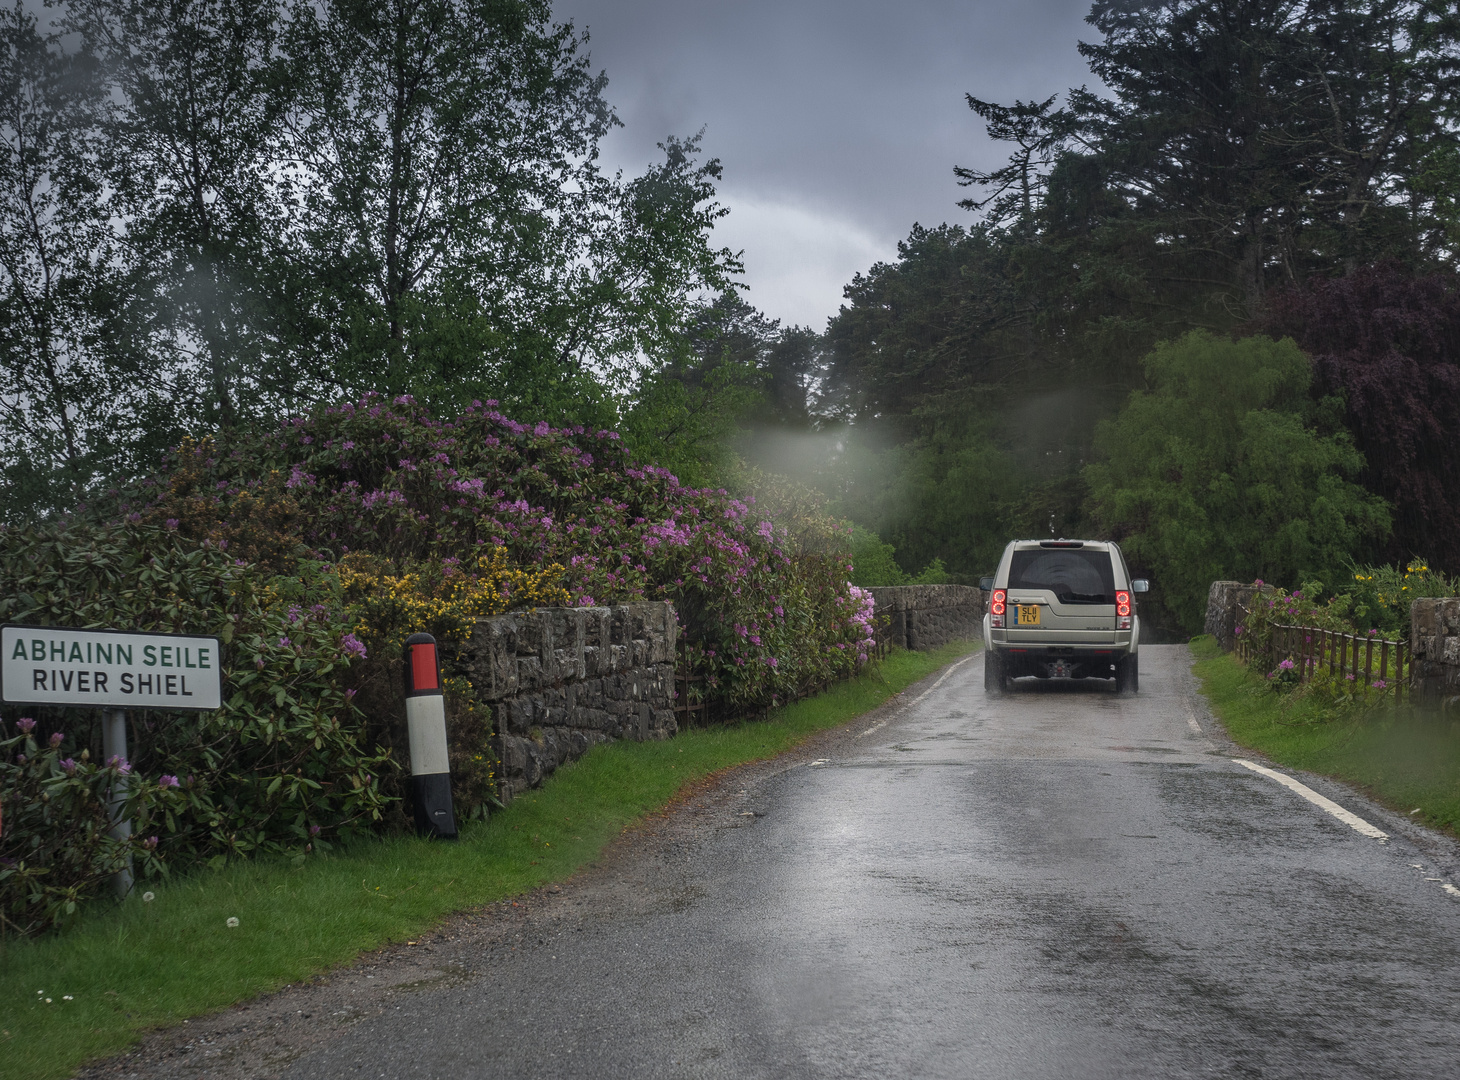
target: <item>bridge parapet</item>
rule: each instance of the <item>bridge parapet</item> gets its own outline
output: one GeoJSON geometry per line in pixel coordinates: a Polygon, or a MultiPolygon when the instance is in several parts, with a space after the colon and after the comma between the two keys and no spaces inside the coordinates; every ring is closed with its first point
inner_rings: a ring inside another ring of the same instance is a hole
{"type": "Polygon", "coordinates": [[[888,618],[888,625],[880,634],[882,641],[912,650],[932,650],[952,641],[978,639],[982,633],[981,623],[985,608],[985,596],[979,588],[957,585],[908,585],[870,588],[876,607],[876,616],[888,618]]]}

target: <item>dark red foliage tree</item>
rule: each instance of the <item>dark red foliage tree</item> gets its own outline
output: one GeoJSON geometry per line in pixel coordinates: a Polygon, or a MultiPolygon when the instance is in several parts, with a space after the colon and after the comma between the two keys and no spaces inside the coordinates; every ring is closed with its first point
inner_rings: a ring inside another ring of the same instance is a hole
{"type": "Polygon", "coordinates": [[[1395,262],[1366,267],[1342,278],[1320,281],[1273,297],[1262,331],[1277,336],[1291,336],[1314,360],[1316,394],[1341,396],[1345,400],[1346,422],[1367,462],[1366,487],[1393,503],[1394,531],[1387,554],[1393,562],[1420,554],[1448,573],[1460,573],[1460,274],[1448,273],[1417,276],[1395,262]]]}

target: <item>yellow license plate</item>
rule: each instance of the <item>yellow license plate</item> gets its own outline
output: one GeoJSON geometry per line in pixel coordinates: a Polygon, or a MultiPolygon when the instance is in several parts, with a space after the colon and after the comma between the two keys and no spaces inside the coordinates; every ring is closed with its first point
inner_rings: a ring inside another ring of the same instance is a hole
{"type": "Polygon", "coordinates": [[[1017,610],[1017,626],[1040,626],[1040,617],[1041,607],[1037,605],[1018,605],[1017,610]]]}

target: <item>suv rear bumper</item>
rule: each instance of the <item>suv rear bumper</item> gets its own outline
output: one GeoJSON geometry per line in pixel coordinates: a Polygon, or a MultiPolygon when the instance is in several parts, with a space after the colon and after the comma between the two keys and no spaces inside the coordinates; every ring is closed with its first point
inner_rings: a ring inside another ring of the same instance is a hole
{"type": "Polygon", "coordinates": [[[1028,645],[996,643],[994,649],[1010,678],[1016,678],[1025,676],[1087,678],[1115,678],[1118,665],[1132,654],[1128,642],[1123,645],[1078,646],[1047,644],[1032,644],[1028,645]]]}
{"type": "Polygon", "coordinates": [[[1078,640],[1083,632],[1073,632],[1057,641],[1030,640],[1018,630],[993,629],[986,614],[984,622],[985,646],[997,655],[1009,677],[1037,676],[1041,677],[1114,678],[1118,665],[1137,650],[1139,625],[1132,630],[1088,632],[1086,640],[1078,640]]]}

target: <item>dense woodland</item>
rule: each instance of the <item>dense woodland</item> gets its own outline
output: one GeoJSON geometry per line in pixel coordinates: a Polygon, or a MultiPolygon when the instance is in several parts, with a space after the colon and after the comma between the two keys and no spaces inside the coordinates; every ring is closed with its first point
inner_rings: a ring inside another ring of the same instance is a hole
{"type": "Polygon", "coordinates": [[[583,38],[539,0],[297,3],[293,0],[68,0],[37,19],[21,4],[2,15],[5,114],[0,120],[0,414],[5,518],[13,526],[65,512],[147,472],[181,440],[246,429],[374,391],[407,395],[444,417],[489,397],[520,421],[619,429],[632,453],[686,479],[745,491],[770,471],[820,490],[832,511],[858,524],[858,547],[881,580],[976,578],[1012,535],[1113,535],[1159,587],[1149,617],[1175,631],[1197,629],[1204,584],[1215,577],[1334,581],[1351,561],[1428,560],[1460,573],[1460,276],[1460,14],[1444,0],[1099,0],[1089,14],[1090,85],[1008,104],[970,73],[968,105],[1009,148],[1008,165],[986,172],[949,163],[950,222],[912,226],[895,259],[856,276],[826,328],[785,327],[763,317],[737,283],[738,257],[714,244],[720,162],[702,159],[695,139],[666,133],[662,157],[636,176],[605,174],[596,147],[617,120],[583,38]]]}

